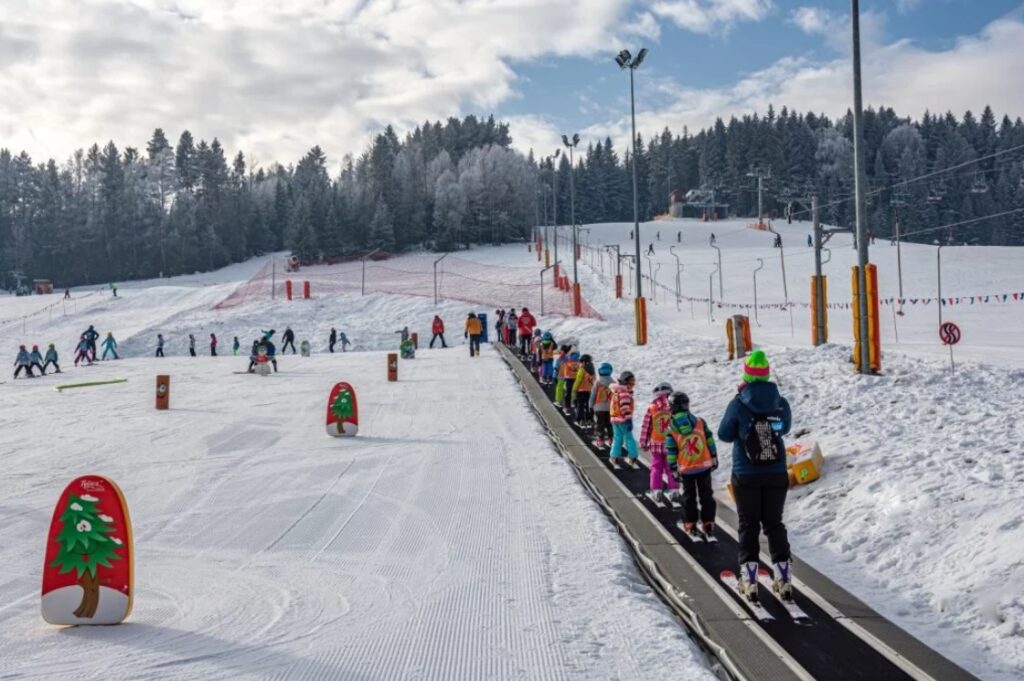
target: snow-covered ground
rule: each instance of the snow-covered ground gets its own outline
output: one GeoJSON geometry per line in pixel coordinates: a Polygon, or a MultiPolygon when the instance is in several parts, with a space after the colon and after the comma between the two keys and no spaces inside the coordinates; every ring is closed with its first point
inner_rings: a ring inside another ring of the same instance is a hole
{"type": "Polygon", "coordinates": [[[152,678],[536,679],[641,678],[669,668],[693,679],[713,678],[683,630],[640,578],[617,535],[552,449],[506,368],[489,348],[475,361],[461,348],[421,352],[415,360],[401,362],[399,383],[386,382],[384,354],[375,352],[284,359],[276,376],[236,375],[241,358],[140,358],[70,371],[64,376],[0,385],[5,481],[0,521],[5,567],[0,583],[0,678],[152,678]],[[132,514],[137,552],[135,610],[124,626],[59,630],[39,619],[40,569],[51,508],[66,481],[86,472],[106,473],[123,487],[132,514]],[[327,395],[335,380],[351,381],[358,393],[362,429],[355,440],[327,438],[323,424],[327,395]],[[124,384],[59,393],[51,389],[59,380],[128,377],[124,384]],[[153,410],[153,376],[158,371],[172,375],[171,411],[153,410]]]}

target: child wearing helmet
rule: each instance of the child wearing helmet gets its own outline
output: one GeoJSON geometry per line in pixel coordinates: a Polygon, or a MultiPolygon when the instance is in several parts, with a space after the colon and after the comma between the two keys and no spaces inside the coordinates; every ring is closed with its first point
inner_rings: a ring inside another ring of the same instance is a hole
{"type": "Polygon", "coordinates": [[[542,385],[550,385],[554,377],[554,363],[557,346],[550,332],[544,332],[540,346],[540,381],[542,385]]]}
{"type": "Polygon", "coordinates": [[[669,399],[671,422],[666,443],[668,464],[674,468],[682,483],[683,517],[679,527],[696,541],[715,541],[714,528],[717,508],[713,493],[711,473],[718,468],[717,448],[712,432],[706,422],[690,412],[689,398],[684,392],[674,392],[669,399]]]}
{"type": "Polygon", "coordinates": [[[554,401],[557,405],[561,405],[564,399],[565,391],[565,379],[562,368],[564,363],[568,360],[571,349],[571,346],[564,344],[559,347],[559,351],[554,360],[553,366],[555,382],[554,401]]]}
{"type": "Polygon", "coordinates": [[[591,395],[594,386],[595,376],[595,368],[590,355],[584,354],[580,358],[579,364],[572,387],[572,401],[575,407],[575,420],[580,426],[585,426],[591,423],[591,415],[589,407],[591,395]]]}
{"type": "Polygon", "coordinates": [[[678,485],[668,464],[666,443],[671,420],[669,397],[672,392],[672,386],[665,382],[656,385],[653,391],[653,399],[645,414],[640,433],[639,446],[651,455],[649,486],[651,500],[660,505],[664,504],[663,486],[667,484],[670,500],[675,501],[678,494],[678,485]]]}
{"type": "Polygon", "coordinates": [[[611,387],[613,369],[612,365],[606,362],[600,365],[597,370],[598,377],[590,396],[589,409],[593,415],[595,427],[595,438],[592,444],[599,449],[610,447],[612,440],[612,428],[610,418],[611,387]]]}
{"type": "Polygon", "coordinates": [[[529,340],[528,355],[527,360],[529,368],[533,372],[540,378],[540,346],[542,339],[542,332],[538,329],[534,329],[532,336],[529,340]]]}
{"type": "Polygon", "coordinates": [[[635,377],[632,372],[624,371],[620,376],[617,382],[611,386],[610,418],[613,429],[613,440],[609,457],[614,468],[618,468],[623,446],[627,451],[626,464],[636,469],[638,454],[637,444],[633,434],[633,422],[634,406],[633,391],[635,384],[635,377]]]}
{"type": "Polygon", "coordinates": [[[106,360],[108,355],[112,353],[115,360],[120,359],[116,350],[117,346],[117,343],[111,332],[108,332],[107,336],[102,344],[103,348],[102,360],[106,360]]]}
{"type": "Polygon", "coordinates": [[[41,376],[44,372],[43,367],[43,357],[39,350],[38,345],[33,345],[30,355],[31,362],[30,369],[38,368],[41,376]]]}
{"type": "Polygon", "coordinates": [[[569,415],[572,413],[572,401],[573,397],[572,388],[578,373],[580,365],[580,356],[578,352],[570,350],[569,354],[563,361],[560,372],[559,379],[559,383],[562,388],[561,397],[561,407],[564,414],[569,415]]]}
{"type": "Polygon", "coordinates": [[[53,343],[49,343],[47,351],[44,360],[43,371],[44,375],[51,362],[55,368],[55,373],[62,373],[58,363],[58,354],[53,343]]]}
{"type": "Polygon", "coordinates": [[[16,356],[14,378],[17,379],[20,373],[24,370],[28,377],[34,377],[31,365],[32,363],[31,357],[25,346],[21,345],[16,356]]]}

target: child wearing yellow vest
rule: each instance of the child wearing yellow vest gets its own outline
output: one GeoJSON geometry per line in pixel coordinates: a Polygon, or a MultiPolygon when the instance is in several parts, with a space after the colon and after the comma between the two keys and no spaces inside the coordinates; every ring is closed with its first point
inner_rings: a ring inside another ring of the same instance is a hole
{"type": "Polygon", "coordinates": [[[593,444],[599,449],[610,447],[612,442],[612,427],[610,418],[611,390],[613,367],[608,362],[601,364],[597,371],[598,377],[590,396],[589,409],[593,416],[595,424],[595,437],[593,444]]]}
{"type": "Polygon", "coordinates": [[[595,368],[590,355],[585,354],[580,357],[579,367],[576,373],[572,388],[572,400],[575,407],[575,421],[583,427],[591,422],[591,416],[589,407],[591,394],[595,380],[595,368]]]}

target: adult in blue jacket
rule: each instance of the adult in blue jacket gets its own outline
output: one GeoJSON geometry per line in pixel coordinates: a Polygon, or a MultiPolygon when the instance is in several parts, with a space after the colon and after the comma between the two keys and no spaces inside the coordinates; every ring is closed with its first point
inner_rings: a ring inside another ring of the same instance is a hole
{"type": "Polygon", "coordinates": [[[783,519],[784,506],[789,484],[782,436],[789,432],[792,422],[790,405],[781,395],[776,384],[770,380],[770,367],[765,353],[757,349],[745,361],[743,379],[738,393],[729,404],[718,430],[718,440],[733,443],[731,480],[739,522],[739,558],[741,589],[750,600],[757,599],[757,576],[760,532],[762,528],[768,539],[771,558],[775,568],[775,589],[785,597],[792,597],[789,542],[783,519]],[[772,419],[776,435],[773,439],[779,450],[778,462],[754,464],[748,457],[744,444],[753,423],[759,416],[772,419]]]}

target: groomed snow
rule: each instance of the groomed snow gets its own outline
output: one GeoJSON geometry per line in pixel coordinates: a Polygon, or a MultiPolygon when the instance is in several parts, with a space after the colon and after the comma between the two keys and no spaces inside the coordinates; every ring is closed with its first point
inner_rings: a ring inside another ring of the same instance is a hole
{"type": "Polygon", "coordinates": [[[463,348],[420,352],[415,360],[401,362],[399,383],[385,381],[385,356],[379,352],[281,359],[281,373],[267,378],[231,373],[244,368],[244,358],[138,358],[0,386],[5,482],[0,511],[0,542],[5,548],[5,569],[0,580],[0,676],[21,678],[324,679],[541,679],[644,678],[666,671],[690,679],[714,678],[680,625],[640,578],[616,533],[543,435],[509,372],[489,347],[475,360],[463,348]],[[109,475],[122,486],[132,515],[137,553],[135,607],[126,625],[58,630],[39,618],[39,581],[46,532],[55,499],[69,478],[91,472],[109,475]],[[328,393],[335,380],[349,380],[358,391],[361,435],[343,441],[326,436],[323,423],[328,393]],[[57,393],[51,389],[58,381],[126,376],[128,383],[57,393]],[[171,411],[154,411],[154,374],[171,374],[171,411]]]}

